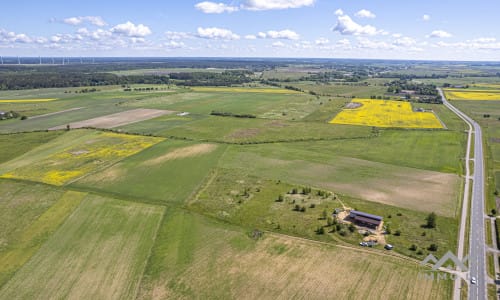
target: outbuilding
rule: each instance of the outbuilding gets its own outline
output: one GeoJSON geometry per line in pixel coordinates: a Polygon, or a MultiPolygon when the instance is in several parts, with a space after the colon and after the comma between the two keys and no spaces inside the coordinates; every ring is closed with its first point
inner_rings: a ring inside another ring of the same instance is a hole
{"type": "Polygon", "coordinates": [[[383,217],[374,215],[368,213],[360,212],[362,211],[351,210],[349,216],[354,222],[361,226],[365,226],[371,228],[378,229],[381,224],[383,220],[383,217]]]}

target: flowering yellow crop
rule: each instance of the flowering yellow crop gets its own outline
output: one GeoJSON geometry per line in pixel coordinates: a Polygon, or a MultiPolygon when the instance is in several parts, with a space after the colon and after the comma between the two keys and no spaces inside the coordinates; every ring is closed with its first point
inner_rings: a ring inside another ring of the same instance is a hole
{"type": "Polygon", "coordinates": [[[382,127],[413,128],[443,128],[442,124],[433,112],[417,112],[413,111],[411,104],[407,102],[399,101],[382,100],[356,99],[352,103],[361,105],[359,107],[350,109],[345,109],[338,114],[330,123],[335,124],[360,125],[382,127]]]}
{"type": "Polygon", "coordinates": [[[48,102],[58,100],[57,98],[47,98],[43,99],[0,99],[0,103],[31,103],[44,102],[48,102]]]}
{"type": "Polygon", "coordinates": [[[13,178],[37,181],[59,186],[75,180],[94,171],[108,166],[126,157],[133,155],[164,140],[163,138],[149,137],[102,132],[96,136],[92,135],[88,140],[81,144],[76,145],[57,153],[54,153],[32,165],[21,167],[0,176],[4,178],[13,178]]]}
{"type": "Polygon", "coordinates": [[[500,90],[480,90],[458,89],[445,89],[445,95],[448,100],[487,100],[500,101],[500,90]]]}
{"type": "Polygon", "coordinates": [[[299,93],[298,91],[276,88],[235,88],[227,87],[229,88],[221,87],[192,87],[191,89],[196,92],[217,92],[240,93],[258,93],[281,94],[290,94],[299,93]]]}

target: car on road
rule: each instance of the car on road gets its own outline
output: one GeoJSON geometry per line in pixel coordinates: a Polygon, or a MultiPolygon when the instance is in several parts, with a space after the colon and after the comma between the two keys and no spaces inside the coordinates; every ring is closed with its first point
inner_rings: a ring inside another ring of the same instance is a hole
{"type": "Polygon", "coordinates": [[[477,282],[477,281],[476,277],[471,277],[470,281],[472,285],[473,284],[476,284],[477,282]]]}
{"type": "Polygon", "coordinates": [[[387,250],[391,250],[395,247],[394,246],[390,244],[386,244],[384,248],[387,250]]]}

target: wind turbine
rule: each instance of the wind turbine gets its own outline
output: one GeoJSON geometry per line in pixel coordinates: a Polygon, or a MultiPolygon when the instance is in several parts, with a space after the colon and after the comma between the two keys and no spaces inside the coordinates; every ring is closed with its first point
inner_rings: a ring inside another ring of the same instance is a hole
{"type": "Polygon", "coordinates": [[[17,56],[19,66],[21,63],[20,58],[21,57],[17,56]]]}

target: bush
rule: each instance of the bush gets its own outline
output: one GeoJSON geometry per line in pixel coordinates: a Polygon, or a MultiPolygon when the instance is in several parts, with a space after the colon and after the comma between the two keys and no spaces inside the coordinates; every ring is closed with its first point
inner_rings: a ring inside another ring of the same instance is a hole
{"type": "Polygon", "coordinates": [[[396,236],[400,236],[401,235],[401,231],[400,230],[396,230],[394,234],[396,236]]]}
{"type": "Polygon", "coordinates": [[[24,115],[22,117],[21,115],[21,120],[25,120],[29,118],[28,117],[24,115]]]}
{"type": "Polygon", "coordinates": [[[434,244],[431,244],[428,248],[429,251],[437,251],[438,249],[438,245],[437,245],[433,243],[434,244]]]}
{"type": "Polygon", "coordinates": [[[324,228],[321,226],[317,228],[316,233],[319,235],[323,235],[324,233],[324,228]]]}
{"type": "Polygon", "coordinates": [[[353,224],[349,224],[348,229],[350,232],[354,232],[356,229],[356,228],[353,224]]]}
{"type": "Polygon", "coordinates": [[[417,249],[417,246],[414,244],[412,244],[409,248],[409,250],[414,251],[418,250],[417,249]]]}

